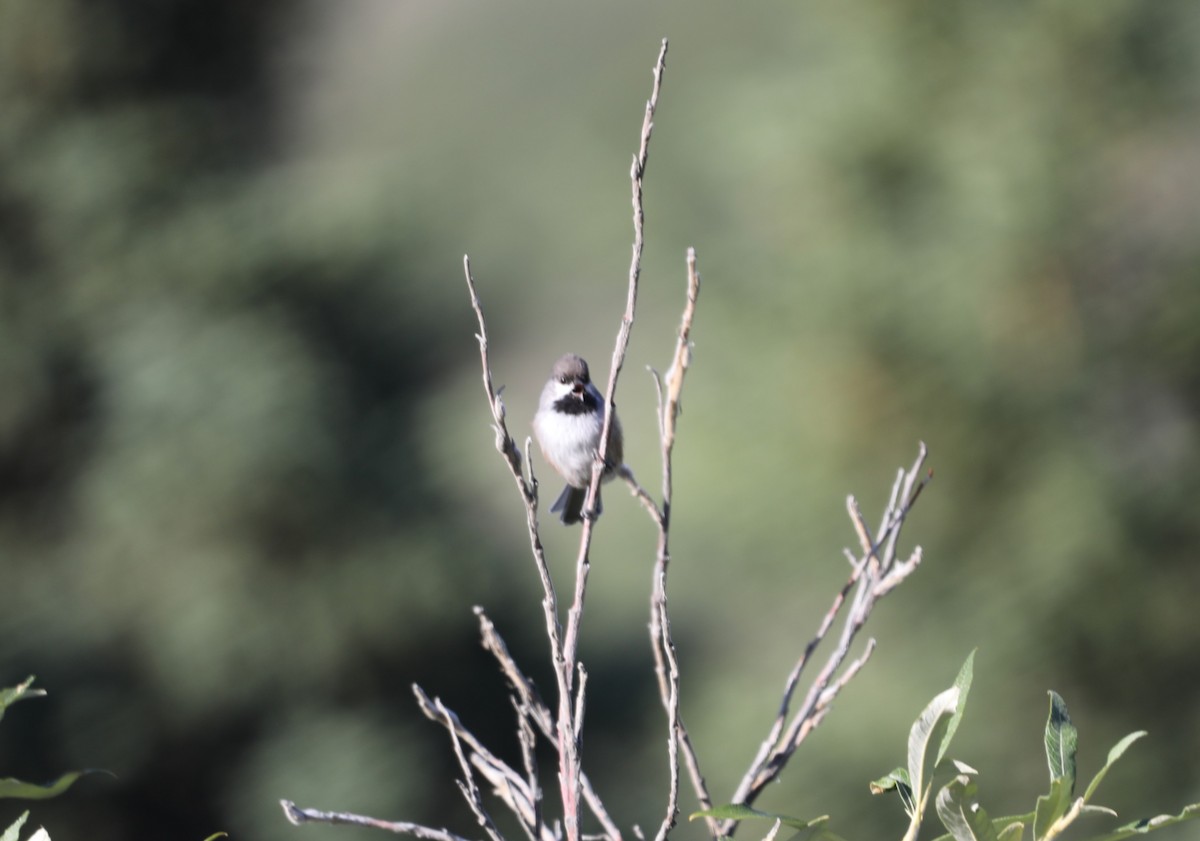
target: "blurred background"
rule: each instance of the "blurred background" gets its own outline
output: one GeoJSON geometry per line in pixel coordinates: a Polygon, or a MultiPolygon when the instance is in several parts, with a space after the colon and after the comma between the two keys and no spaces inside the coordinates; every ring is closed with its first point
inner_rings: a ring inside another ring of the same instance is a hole
{"type": "MultiPolygon", "coordinates": [[[[815,2],[759,7],[713,2],[516,3],[263,0],[4,0],[0,19],[0,686],[34,673],[50,697],[12,709],[0,728],[0,773],[40,781],[80,766],[111,769],[32,811],[56,839],[202,838],[217,830],[260,841],[366,837],[361,829],[286,825],[277,800],[480,832],[459,800],[450,745],[411,703],[412,681],[441,697],[504,756],[518,755],[503,681],[479,647],[472,605],[483,604],[547,696],[553,695],[537,585],[517,494],[493,446],[460,259],[472,255],[514,434],[524,436],[553,359],[576,350],[603,382],[625,297],[631,235],[628,175],[661,36],[672,40],[646,184],[647,242],[637,323],[618,397],[631,465],[648,487],[658,487],[653,387],[643,368],[668,365],[685,286],[684,249],[696,246],[704,280],[676,459],[671,602],[683,673],[684,711],[715,797],[730,795],[772,720],[784,678],[847,572],[841,549],[855,542],[843,501],[854,492],[876,523],[896,472],[926,440],[937,475],[911,517],[904,548],[925,547],[923,567],[875,612],[876,656],[758,805],[807,817],[826,813],[848,839],[899,837],[904,821],[898,801],[869,796],[866,783],[903,762],[908,725],[977,645],[976,681],[954,754],[975,766],[991,814],[1025,811],[1048,783],[1041,743],[1050,687],[1064,695],[1081,733],[1080,775],[1091,778],[1115,740],[1137,728],[1151,731],[1111,773],[1099,799],[1129,820],[1200,800],[1200,327],[1200,10],[1189,0],[1021,3],[815,2]]],[[[596,539],[581,654],[591,674],[584,763],[622,827],[658,825],[667,764],[646,631],[654,530],[632,499],[613,485],[596,539]]],[[[544,536],[561,592],[568,590],[578,533],[546,520],[544,536]]],[[[4,826],[28,804],[3,803],[4,826]]],[[[538,461],[550,499],[559,484],[538,461]]]]}

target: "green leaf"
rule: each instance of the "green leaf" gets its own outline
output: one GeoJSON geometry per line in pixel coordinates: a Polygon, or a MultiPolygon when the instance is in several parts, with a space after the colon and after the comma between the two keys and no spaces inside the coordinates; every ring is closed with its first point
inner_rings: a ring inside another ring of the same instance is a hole
{"type": "Polygon", "coordinates": [[[1144,731],[1137,731],[1127,735],[1122,739],[1110,750],[1105,764],[1090,782],[1084,794],[1084,801],[1088,802],[1112,765],[1119,759],[1132,743],[1148,734],[1144,731]]]}
{"type": "Polygon", "coordinates": [[[940,744],[946,730],[950,716],[954,713],[959,696],[959,687],[951,687],[938,695],[928,704],[911,728],[908,741],[908,771],[911,782],[910,799],[905,805],[910,818],[910,824],[904,836],[904,841],[916,841],[933,782],[926,782],[926,766],[932,744],[940,744]]]}
{"type": "Polygon", "coordinates": [[[876,780],[872,780],[869,784],[872,794],[879,794],[892,791],[893,788],[912,788],[912,782],[908,777],[908,771],[904,768],[894,768],[876,780]]]}
{"type": "Polygon", "coordinates": [[[14,687],[0,689],[0,718],[2,718],[7,707],[23,699],[43,696],[46,694],[45,690],[31,688],[35,678],[31,675],[23,682],[14,687]]]}
{"type": "Polygon", "coordinates": [[[1021,841],[1026,823],[1016,822],[1007,825],[1002,829],[998,831],[997,837],[997,841],[1021,841]]]}
{"type": "Polygon", "coordinates": [[[730,804],[691,813],[688,820],[708,817],[724,820],[740,821],[750,819],[762,819],[779,822],[786,826],[801,831],[791,839],[825,838],[834,841],[840,841],[839,837],[826,829],[825,825],[830,819],[828,815],[809,820],[758,810],[744,804],[730,804]]]}
{"type": "Polygon", "coordinates": [[[52,782],[42,785],[28,783],[12,778],[0,779],[0,798],[15,798],[39,800],[55,797],[67,790],[74,782],[84,775],[99,772],[94,770],[68,772],[52,782]]]}
{"type": "Polygon", "coordinates": [[[25,811],[15,822],[8,827],[0,837],[0,841],[18,841],[19,837],[19,832],[29,816],[29,812],[25,811]]]}
{"type": "Polygon", "coordinates": [[[952,782],[961,775],[977,776],[979,772],[967,764],[958,760],[952,760],[935,766],[933,772],[928,781],[928,788],[935,790],[939,790],[952,782]]]}
{"type": "Polygon", "coordinates": [[[1038,797],[1036,805],[1033,826],[1033,836],[1035,840],[1043,838],[1049,827],[1065,814],[1070,806],[1071,798],[1065,778],[1059,777],[1052,781],[1049,793],[1038,797]]]}
{"type": "Polygon", "coordinates": [[[913,801],[912,790],[908,773],[906,769],[898,767],[884,776],[870,783],[869,788],[872,794],[876,795],[895,790],[902,800],[905,810],[910,816],[914,813],[915,805],[913,801]]]}
{"type": "Polygon", "coordinates": [[[946,731],[941,741],[934,765],[941,763],[949,747],[951,741],[962,719],[967,698],[973,677],[973,661],[977,649],[973,649],[961,668],[954,685],[959,691],[959,698],[954,712],[947,726],[946,731]]]}
{"type": "Polygon", "coordinates": [[[949,717],[955,712],[959,696],[959,688],[951,687],[938,695],[933,699],[914,723],[910,731],[908,743],[908,771],[914,797],[919,805],[924,796],[927,757],[931,746],[941,741],[949,724],[949,717]]]}
{"type": "MultiPolygon", "coordinates": [[[[1022,837],[1024,827],[1032,822],[1034,818],[1033,812],[1022,815],[1017,815],[991,819],[992,828],[1000,841],[1016,841],[1022,837]]],[[[953,835],[947,834],[938,837],[933,841],[953,841],[953,835]]]]}
{"type": "Polygon", "coordinates": [[[939,817],[955,841],[997,841],[997,835],[992,823],[978,801],[978,788],[976,782],[968,774],[960,774],[939,791],[935,805],[939,817]]]}
{"type": "Polygon", "coordinates": [[[729,804],[710,809],[696,812],[689,815],[689,820],[694,820],[698,818],[710,817],[722,820],[731,820],[740,821],[748,819],[765,819],[773,821],[778,820],[788,827],[799,829],[808,828],[819,822],[829,821],[829,816],[823,816],[810,821],[795,817],[758,810],[744,804],[729,804]]]}
{"type": "Polygon", "coordinates": [[[870,783],[869,787],[872,794],[880,794],[899,787],[911,788],[910,778],[906,769],[898,766],[886,775],[870,783]]]}
{"type": "Polygon", "coordinates": [[[207,837],[204,841],[215,841],[215,839],[221,838],[228,837],[228,832],[221,831],[213,834],[207,837]]]}
{"type": "Polygon", "coordinates": [[[1109,834],[1091,840],[1093,841],[1117,841],[1137,835],[1144,834],[1156,829],[1180,823],[1200,817],[1200,803],[1193,803],[1184,808],[1177,816],[1161,815],[1152,818],[1139,820],[1121,827],[1109,834]]]}
{"type": "Polygon", "coordinates": [[[1079,733],[1070,720],[1065,702],[1057,693],[1052,690],[1048,692],[1051,700],[1050,710],[1045,733],[1045,746],[1051,780],[1063,779],[1066,787],[1066,794],[1068,798],[1073,794],[1076,778],[1076,753],[1079,733]]]}

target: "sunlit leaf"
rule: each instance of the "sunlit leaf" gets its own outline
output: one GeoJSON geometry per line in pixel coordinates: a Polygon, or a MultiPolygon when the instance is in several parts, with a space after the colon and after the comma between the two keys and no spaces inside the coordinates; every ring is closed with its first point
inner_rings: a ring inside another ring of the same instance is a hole
{"type": "Polygon", "coordinates": [[[918,804],[923,796],[925,781],[927,759],[931,745],[941,741],[949,724],[949,718],[955,711],[959,697],[959,688],[951,687],[938,695],[933,699],[914,723],[910,731],[908,743],[908,771],[914,797],[918,804]]]}
{"type": "Polygon", "coordinates": [[[972,650],[961,668],[954,685],[959,691],[959,697],[953,714],[947,725],[945,733],[941,741],[934,765],[940,764],[948,749],[951,741],[963,717],[967,698],[973,678],[973,662],[976,650],[972,650]]]}
{"type": "Polygon", "coordinates": [[[955,841],[997,841],[996,832],[984,809],[978,803],[978,787],[972,776],[961,774],[939,791],[935,805],[939,817],[955,841]]]}
{"type": "Polygon", "coordinates": [[[786,826],[797,829],[812,829],[818,827],[829,820],[829,816],[823,816],[810,820],[758,810],[744,804],[730,804],[696,812],[689,814],[689,820],[708,817],[720,820],[729,820],[740,821],[750,819],[763,819],[773,821],[778,820],[786,826]]]}
{"type": "Polygon", "coordinates": [[[1095,838],[1090,841],[1116,841],[1138,835],[1200,817],[1200,803],[1195,803],[1186,807],[1177,815],[1160,815],[1153,818],[1139,820],[1119,828],[1112,833],[1095,838]]]}
{"type": "Polygon", "coordinates": [[[25,811],[17,820],[6,829],[0,837],[0,841],[18,841],[19,837],[19,832],[29,816],[29,812],[25,811]]]}
{"type": "Polygon", "coordinates": [[[0,779],[0,798],[15,798],[39,800],[53,798],[64,792],[81,777],[91,773],[98,773],[93,770],[68,772],[52,782],[44,785],[28,783],[12,778],[0,779]]]}
{"type": "Polygon", "coordinates": [[[875,795],[895,790],[900,797],[908,814],[913,814],[915,807],[913,800],[911,784],[907,770],[898,767],[885,776],[873,781],[869,785],[870,792],[875,795]]]}
{"type": "Polygon", "coordinates": [[[1052,781],[1050,791],[1037,799],[1033,824],[1033,833],[1035,840],[1043,837],[1047,829],[1066,813],[1071,801],[1065,778],[1059,777],[1052,781]]]}
{"type": "Polygon", "coordinates": [[[1105,764],[1089,783],[1084,795],[1085,802],[1089,801],[1110,768],[1123,754],[1132,743],[1145,736],[1147,731],[1137,731],[1127,735],[1122,739],[1110,750],[1105,764]]]}
{"type": "Polygon", "coordinates": [[[901,767],[897,767],[886,775],[869,783],[869,787],[872,794],[880,794],[891,790],[900,786],[911,788],[911,784],[907,770],[901,767]]]}
{"type": "Polygon", "coordinates": [[[998,830],[997,841],[1021,841],[1024,831],[1025,823],[1021,822],[1015,822],[1005,826],[1003,829],[998,830]]]}
{"type": "Polygon", "coordinates": [[[1051,703],[1045,734],[1045,747],[1051,780],[1063,779],[1068,799],[1073,794],[1076,776],[1076,754],[1078,739],[1078,731],[1071,722],[1064,700],[1053,689],[1049,692],[1051,703]]]}
{"type": "Polygon", "coordinates": [[[35,678],[31,675],[26,680],[14,687],[0,689],[0,718],[2,718],[7,707],[21,700],[36,697],[40,697],[46,694],[45,690],[32,688],[32,684],[35,678]]]}
{"type": "Polygon", "coordinates": [[[840,837],[825,827],[830,818],[827,814],[807,821],[799,818],[755,809],[744,804],[730,804],[689,814],[689,820],[708,817],[723,820],[741,821],[751,819],[775,821],[799,831],[792,835],[789,841],[804,841],[808,839],[826,841],[845,841],[840,837]]]}
{"type": "MultiPolygon", "coordinates": [[[[1025,826],[1029,825],[1034,820],[1034,814],[1031,812],[1023,815],[1014,815],[991,819],[992,828],[1000,841],[1015,841],[1022,837],[1025,826]]],[[[953,841],[953,836],[947,833],[934,839],[933,841],[953,841]]]]}

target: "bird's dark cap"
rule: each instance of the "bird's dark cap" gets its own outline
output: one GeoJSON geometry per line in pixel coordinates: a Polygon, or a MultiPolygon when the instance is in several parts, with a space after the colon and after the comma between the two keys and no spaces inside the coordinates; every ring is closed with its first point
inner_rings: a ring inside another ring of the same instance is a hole
{"type": "Polygon", "coordinates": [[[583,358],[575,354],[566,354],[557,361],[554,367],[552,375],[556,380],[564,383],[574,381],[586,383],[590,381],[588,366],[583,358]]]}

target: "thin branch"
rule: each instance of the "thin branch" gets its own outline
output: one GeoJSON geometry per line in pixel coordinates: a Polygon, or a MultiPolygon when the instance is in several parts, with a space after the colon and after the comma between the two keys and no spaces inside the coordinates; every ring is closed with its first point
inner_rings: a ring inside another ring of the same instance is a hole
{"type": "MultiPolygon", "coordinates": [[[[691,361],[692,349],[690,335],[700,288],[700,277],[697,271],[695,249],[689,248],[686,256],[687,278],[686,298],[671,364],[664,379],[655,378],[659,399],[660,459],[662,467],[662,508],[656,520],[659,532],[650,617],[651,641],[662,704],[667,712],[670,737],[668,754],[672,782],[667,814],[659,834],[661,840],[673,825],[678,813],[677,793],[678,755],[682,748],[686,768],[701,809],[710,809],[712,804],[694,747],[679,711],[678,672],[670,626],[667,599],[667,578],[670,562],[669,532],[673,500],[673,453],[684,379],[691,361]]],[[[714,819],[706,819],[710,833],[715,832],[717,825],[714,819]]]]}
{"type": "MultiPolygon", "coordinates": [[[[635,315],[644,239],[643,181],[668,47],[664,38],[653,71],[654,79],[631,172],[634,236],[626,305],[617,335],[606,394],[603,428],[586,500],[573,597],[564,628],[559,620],[558,601],[540,537],[538,519],[538,485],[530,456],[532,441],[526,437],[523,453],[507,429],[501,390],[495,387],[490,362],[486,321],[467,255],[463,259],[464,274],[477,320],[482,380],[492,419],[496,447],[508,467],[523,502],[530,545],[543,590],[543,610],[558,694],[557,715],[541,700],[531,682],[523,675],[490,622],[478,608],[485,646],[494,654],[513,687],[524,776],[495,756],[438,700],[431,700],[418,685],[413,687],[421,712],[446,727],[464,776],[459,786],[477,818],[494,841],[503,839],[485,808],[471,768],[483,775],[515,814],[529,838],[540,841],[581,841],[580,794],[604,828],[603,840],[621,841],[621,834],[581,770],[580,751],[588,675],[576,656],[589,569],[589,553],[615,412],[615,390],[624,362],[635,315]],[[542,815],[535,749],[535,729],[555,745],[559,761],[559,784],[563,810],[563,826],[548,827],[542,815]]],[[[678,714],[678,670],[667,616],[663,583],[659,625],[662,635],[655,656],[667,656],[664,703],[668,705],[672,769],[671,803],[659,841],[674,824],[678,795],[677,740],[682,740],[694,781],[704,790],[695,757],[678,714]]],[[[411,823],[388,822],[357,815],[297,809],[289,800],[281,803],[292,822],[319,821],[374,826],[435,841],[468,841],[451,833],[411,823]]],[[[669,471],[662,509],[637,483],[628,467],[618,465],[618,471],[663,529],[669,515],[669,471]]],[[[671,412],[673,423],[687,350],[686,326],[681,336],[685,357],[677,350],[678,383],[671,412]]],[[[690,295],[685,324],[690,324],[694,293],[690,295]]],[[[665,582],[665,533],[660,555],[665,582]]],[[[694,254],[689,255],[689,272],[694,275],[694,254]]]]}
{"type": "Polygon", "coordinates": [[[869,639],[865,648],[863,654],[848,664],[842,674],[821,693],[811,715],[804,720],[801,730],[796,740],[797,746],[813,730],[818,727],[832,707],[832,702],[845,686],[858,672],[866,663],[875,649],[876,643],[874,639],[869,639]]]}
{"type": "MultiPolygon", "coordinates": [[[[503,404],[494,389],[488,353],[486,322],[470,268],[469,258],[464,256],[464,273],[479,326],[477,337],[480,347],[484,387],[493,415],[497,449],[505,459],[521,494],[526,512],[526,523],[534,559],[544,591],[543,608],[552,661],[559,691],[559,713],[556,725],[556,742],[559,759],[559,781],[569,841],[578,841],[578,783],[580,772],[578,757],[578,745],[574,736],[575,727],[572,720],[572,682],[574,667],[574,642],[570,659],[566,659],[558,615],[557,598],[541,541],[537,516],[537,486],[530,466],[530,481],[526,481],[522,471],[520,453],[505,424],[503,404]]],[[[576,602],[581,606],[581,596],[577,590],[576,602]]]]}
{"type": "Polygon", "coordinates": [[[526,784],[532,798],[533,816],[531,838],[536,840],[541,834],[543,827],[543,820],[541,808],[542,794],[540,786],[536,756],[536,739],[530,720],[533,714],[530,706],[516,697],[511,697],[518,724],[518,736],[522,759],[522,764],[526,774],[526,784]]]}
{"type": "Polygon", "coordinates": [[[853,679],[870,658],[876,648],[877,644],[875,638],[869,638],[862,654],[847,665],[844,671],[822,694],[817,703],[818,709],[827,709],[841,689],[853,679]]]}
{"type": "Polygon", "coordinates": [[[521,671],[503,639],[482,607],[478,605],[473,609],[480,623],[481,639],[484,648],[496,658],[509,684],[517,693],[522,705],[529,708],[531,717],[534,723],[547,739],[553,740],[553,719],[549,709],[541,699],[532,681],[521,671]]]}
{"type": "Polygon", "coordinates": [[[280,803],[287,820],[297,826],[308,823],[347,824],[381,829],[397,834],[410,835],[428,841],[472,841],[447,830],[429,827],[414,823],[399,821],[392,822],[347,812],[334,812],[298,807],[291,800],[283,799],[280,803]]]}
{"type": "MultiPolygon", "coordinates": [[[[643,504],[659,531],[658,547],[652,587],[650,636],[661,700],[668,715],[670,782],[667,810],[657,836],[657,841],[662,841],[673,827],[678,816],[678,787],[679,753],[682,747],[685,765],[701,807],[707,809],[712,805],[693,744],[679,714],[679,673],[670,627],[666,593],[666,577],[670,559],[669,544],[669,521],[672,499],[672,455],[684,376],[691,360],[690,333],[700,286],[694,248],[687,253],[688,289],[675,351],[665,384],[654,369],[649,369],[653,377],[658,397],[658,420],[662,469],[663,503],[661,509],[625,467],[620,472],[634,495],[643,504]]],[[[706,818],[711,833],[716,834],[717,822],[706,818]]]]}
{"type": "Polygon", "coordinates": [[[605,413],[600,442],[589,486],[577,565],[576,601],[569,613],[564,652],[569,661],[573,661],[577,646],[578,628],[586,582],[589,550],[595,516],[595,502],[605,467],[615,408],[615,391],[629,343],[630,333],[635,316],[644,240],[643,178],[647,167],[649,146],[665,65],[668,42],[664,37],[653,72],[654,80],[651,96],[646,104],[639,148],[631,169],[634,238],[628,284],[626,308],[619,327],[610,366],[610,373],[605,396],[605,413]]]}
{"type": "Polygon", "coordinates": [[[574,711],[574,715],[575,729],[574,734],[577,745],[582,737],[582,724],[584,716],[586,691],[586,686],[588,674],[582,663],[577,664],[577,672],[579,676],[579,681],[576,693],[576,707],[574,711]]]}
{"type": "MultiPolygon", "coordinates": [[[[787,679],[779,712],[757,754],[737,787],[731,802],[750,805],[771,781],[777,777],[804,739],[822,721],[834,699],[866,663],[874,649],[874,640],[870,640],[861,656],[847,663],[847,658],[857,634],[865,624],[875,604],[917,568],[921,558],[919,546],[907,561],[898,561],[896,551],[903,523],[931,474],[919,478],[928,451],[922,442],[912,468],[899,471],[877,533],[873,537],[854,497],[847,498],[847,511],[860,544],[861,555],[852,558],[853,567],[851,577],[835,597],[818,630],[787,679]],[[790,714],[790,705],[801,676],[815,649],[825,638],[849,600],[849,607],[845,613],[836,646],[812,682],[799,709],[790,714]]],[[[726,820],[718,824],[718,835],[731,835],[738,825],[738,821],[726,820]]]]}
{"type": "MultiPolygon", "coordinates": [[[[486,776],[497,795],[524,826],[528,834],[533,834],[536,823],[535,810],[538,793],[528,786],[526,780],[506,763],[489,750],[455,715],[438,701],[433,701],[420,686],[413,684],[413,692],[416,697],[416,704],[427,717],[445,727],[455,744],[462,743],[470,748],[470,762],[486,776]]],[[[558,841],[558,836],[543,825],[537,830],[541,841],[558,841]]]]}
{"type": "Polygon", "coordinates": [[[656,502],[650,495],[638,482],[634,475],[627,465],[623,465],[617,469],[617,476],[625,481],[629,488],[631,493],[644,506],[656,525],[662,520],[662,514],[656,502]]]}
{"type": "Polygon", "coordinates": [[[877,594],[880,598],[910,575],[920,563],[923,556],[922,548],[917,546],[908,560],[897,563],[890,573],[882,579],[877,588],[877,594]]]}
{"type": "MultiPolygon", "coordinates": [[[[686,259],[688,280],[686,301],[678,332],[675,352],[672,363],[665,378],[665,406],[660,402],[662,410],[662,422],[661,426],[663,446],[669,453],[673,449],[677,419],[680,412],[680,403],[684,377],[691,361],[692,349],[690,334],[700,288],[700,280],[696,265],[697,260],[695,248],[688,248],[686,259]]],[[[670,478],[669,473],[664,476],[664,492],[670,478]]]]}
{"type": "Polygon", "coordinates": [[[484,806],[471,766],[463,752],[456,728],[457,721],[451,723],[451,715],[439,699],[435,701],[435,708],[442,718],[450,735],[454,751],[463,772],[463,780],[459,782],[460,789],[480,824],[494,841],[504,841],[503,837],[484,806]]]}
{"type": "MultiPolygon", "coordinates": [[[[668,696],[665,704],[668,716],[668,758],[670,774],[666,812],[655,841],[666,841],[668,834],[674,827],[678,818],[679,786],[679,740],[678,735],[680,727],[679,714],[679,668],[670,630],[670,622],[665,597],[661,603],[659,622],[662,632],[660,644],[668,662],[668,696]]],[[[660,582],[659,587],[665,594],[665,582],[660,582]]]]}
{"type": "Polygon", "coordinates": [[[479,330],[476,336],[480,349],[482,368],[482,381],[494,421],[493,428],[496,435],[496,447],[508,464],[520,491],[527,504],[536,505],[536,492],[525,482],[521,469],[521,455],[507,429],[503,401],[494,386],[488,353],[489,345],[485,318],[470,267],[469,256],[464,255],[464,270],[473,309],[476,314],[479,330]]]}
{"type": "MultiPolygon", "coordinates": [[[[634,239],[625,313],[622,318],[614,348],[605,399],[605,411],[600,442],[584,507],[585,512],[576,567],[574,599],[568,613],[562,649],[563,661],[562,672],[568,692],[560,694],[558,710],[558,733],[560,756],[561,782],[564,794],[564,821],[569,841],[579,841],[579,820],[578,799],[573,796],[578,787],[580,768],[578,733],[582,723],[572,723],[571,677],[576,663],[578,639],[590,566],[589,556],[600,484],[606,465],[612,425],[615,414],[615,391],[629,343],[630,332],[634,321],[644,239],[644,213],[642,203],[642,184],[648,158],[649,143],[664,71],[668,42],[664,39],[653,71],[654,79],[651,96],[646,105],[639,148],[631,170],[634,239]]],[[[582,699],[576,699],[576,706],[582,709],[582,699]]]]}
{"type": "Polygon", "coordinates": [[[538,792],[532,791],[525,787],[516,787],[510,774],[511,770],[508,766],[497,766],[485,756],[472,752],[469,758],[471,763],[492,786],[494,794],[515,814],[522,829],[531,841],[561,841],[561,837],[539,820],[540,804],[537,798],[538,792]]]}
{"type": "MultiPolygon", "coordinates": [[[[669,531],[673,489],[672,456],[684,377],[691,360],[690,333],[700,286],[694,249],[689,248],[687,255],[687,295],[672,361],[665,380],[650,368],[657,392],[663,501],[660,508],[626,467],[620,472],[634,495],[643,504],[659,532],[656,560],[653,576],[649,631],[661,701],[668,716],[668,757],[671,781],[666,814],[656,838],[661,841],[674,825],[678,814],[678,778],[680,750],[700,807],[709,810],[712,804],[693,744],[679,712],[679,673],[670,627],[666,590],[666,579],[670,560],[669,531]]],[[[706,818],[710,833],[716,836],[719,823],[714,819],[706,818]]]]}
{"type": "Polygon", "coordinates": [[[822,620],[814,636],[808,643],[787,678],[779,709],[774,722],[767,736],[760,745],[759,751],[751,764],[751,768],[761,766],[776,748],[788,720],[791,703],[803,672],[811,657],[832,626],[849,592],[859,580],[865,565],[855,560],[856,565],[851,575],[837,594],[822,620]]]}
{"type": "MultiPolygon", "coordinates": [[[[529,788],[524,777],[502,760],[495,756],[471,731],[467,729],[453,712],[444,707],[440,700],[432,699],[415,683],[412,688],[420,710],[429,718],[446,728],[455,746],[456,756],[461,752],[460,743],[466,745],[471,752],[470,762],[487,777],[495,792],[526,827],[528,833],[535,824],[534,809],[537,794],[529,788]]],[[[543,826],[539,837],[544,841],[556,841],[554,835],[543,826]]],[[[470,796],[464,791],[464,796],[470,796]]]]}
{"type": "MultiPolygon", "coordinates": [[[[549,708],[541,699],[532,681],[522,673],[494,625],[481,607],[476,607],[475,612],[479,619],[483,645],[497,660],[510,685],[517,693],[522,705],[527,708],[530,721],[552,745],[558,746],[554,720],[549,708]]],[[[603,805],[586,774],[580,773],[580,787],[585,800],[593,814],[602,824],[607,837],[615,841],[621,841],[622,833],[603,805]]]]}

